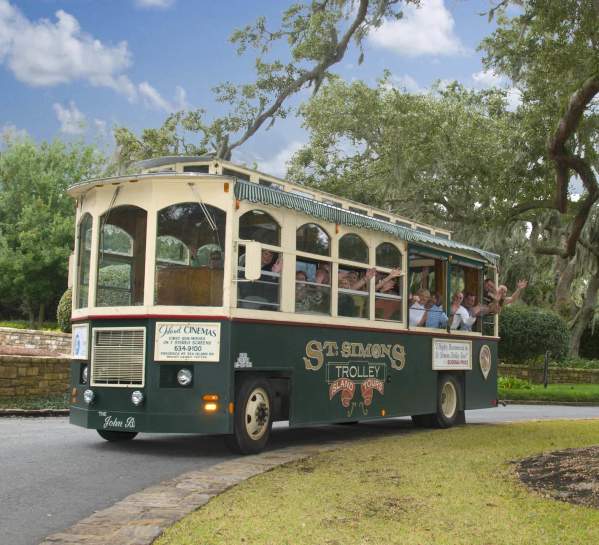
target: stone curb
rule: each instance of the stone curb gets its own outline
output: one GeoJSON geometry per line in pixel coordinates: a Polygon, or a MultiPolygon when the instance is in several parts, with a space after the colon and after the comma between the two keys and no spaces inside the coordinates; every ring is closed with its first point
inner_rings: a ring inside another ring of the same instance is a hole
{"type": "Polygon", "coordinates": [[[20,409],[0,409],[0,417],[46,417],[69,416],[71,410],[67,409],[20,409]]]}
{"type": "Polygon", "coordinates": [[[170,526],[188,514],[206,504],[210,499],[243,481],[282,465],[301,460],[319,453],[332,450],[339,447],[342,443],[331,443],[324,446],[311,446],[293,447],[241,458],[221,463],[204,470],[187,472],[175,478],[147,488],[127,497],[108,508],[97,512],[63,531],[46,537],[39,545],[149,545],[170,526]]]}
{"type": "Polygon", "coordinates": [[[500,400],[500,403],[503,403],[511,405],[547,405],[570,406],[599,406],[599,402],[562,402],[554,401],[532,400],[500,400]]]}

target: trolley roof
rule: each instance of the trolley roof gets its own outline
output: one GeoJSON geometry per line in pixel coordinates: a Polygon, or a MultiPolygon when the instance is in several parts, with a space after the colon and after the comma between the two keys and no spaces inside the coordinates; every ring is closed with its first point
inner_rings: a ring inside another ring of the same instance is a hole
{"type": "Polygon", "coordinates": [[[116,185],[148,178],[155,178],[179,180],[197,177],[226,177],[234,181],[234,191],[237,199],[271,206],[287,208],[328,222],[383,232],[402,240],[448,250],[460,250],[474,255],[495,266],[500,258],[497,254],[452,240],[450,231],[405,218],[384,210],[373,207],[315,189],[287,181],[228,161],[218,160],[210,156],[165,156],[137,162],[133,166],[137,173],[105,178],[86,180],[74,184],[68,188],[68,194],[76,199],[95,187],[107,185],[116,185]],[[206,168],[208,172],[186,171],[194,166],[206,168]]]}

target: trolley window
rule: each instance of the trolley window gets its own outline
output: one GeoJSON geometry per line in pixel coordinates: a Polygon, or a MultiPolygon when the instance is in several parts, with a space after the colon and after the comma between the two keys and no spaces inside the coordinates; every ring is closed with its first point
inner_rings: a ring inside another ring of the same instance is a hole
{"type": "Polygon", "coordinates": [[[160,305],[193,306],[222,306],[223,291],[224,251],[226,212],[204,203],[186,202],[172,205],[163,209],[158,212],[157,229],[155,279],[155,304],[160,305]]]}
{"type": "Polygon", "coordinates": [[[123,205],[110,210],[100,217],[101,225],[98,264],[98,280],[96,300],[96,306],[134,306],[143,304],[144,294],[144,284],[147,214],[146,210],[130,205],[123,205]]]}
{"type": "Polygon", "coordinates": [[[78,274],[77,299],[75,308],[84,308],[88,306],[89,290],[90,265],[91,257],[92,229],[93,222],[92,216],[86,212],[79,225],[78,240],[78,274]]]}

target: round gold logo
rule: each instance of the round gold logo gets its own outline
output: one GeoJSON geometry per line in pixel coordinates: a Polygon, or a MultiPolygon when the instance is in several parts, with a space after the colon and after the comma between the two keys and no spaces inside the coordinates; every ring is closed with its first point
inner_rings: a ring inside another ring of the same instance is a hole
{"type": "Polygon", "coordinates": [[[491,353],[489,346],[485,344],[481,347],[479,355],[479,362],[482,374],[485,380],[487,380],[489,374],[491,369],[492,364],[492,360],[491,353]]]}

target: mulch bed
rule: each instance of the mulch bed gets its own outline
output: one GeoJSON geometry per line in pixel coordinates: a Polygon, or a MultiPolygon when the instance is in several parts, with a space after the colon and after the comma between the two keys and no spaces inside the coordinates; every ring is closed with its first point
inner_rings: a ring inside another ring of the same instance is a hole
{"type": "Polygon", "coordinates": [[[524,484],[545,496],[572,503],[599,509],[599,445],[585,448],[561,450],[530,457],[517,462],[516,470],[520,479],[524,484]]]}
{"type": "Polygon", "coordinates": [[[49,350],[39,349],[20,347],[4,346],[0,346],[0,355],[7,355],[30,356],[43,356],[60,358],[69,357],[68,355],[65,355],[58,352],[49,350]]]}

